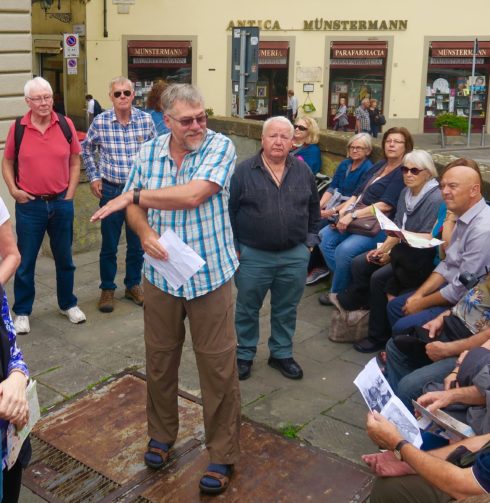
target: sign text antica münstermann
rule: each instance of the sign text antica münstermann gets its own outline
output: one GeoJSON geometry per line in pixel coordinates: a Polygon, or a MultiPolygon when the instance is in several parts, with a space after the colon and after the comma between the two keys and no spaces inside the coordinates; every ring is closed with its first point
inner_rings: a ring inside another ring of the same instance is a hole
{"type": "MultiPolygon", "coordinates": [[[[317,18],[309,20],[304,20],[302,30],[307,31],[403,31],[407,29],[408,24],[408,20],[332,20],[321,18],[317,18]]],[[[288,29],[283,29],[280,25],[279,21],[270,19],[264,20],[254,19],[256,20],[230,20],[226,30],[231,30],[236,27],[259,26],[261,30],[282,31],[288,31],[288,29]]]]}

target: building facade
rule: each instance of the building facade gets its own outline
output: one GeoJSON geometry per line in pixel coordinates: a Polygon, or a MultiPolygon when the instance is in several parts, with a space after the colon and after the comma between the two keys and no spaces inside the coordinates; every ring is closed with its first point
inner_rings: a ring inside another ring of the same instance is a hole
{"type": "MultiPolygon", "coordinates": [[[[465,116],[469,111],[471,85],[473,89],[472,105],[475,131],[487,124],[489,105],[487,95],[490,66],[490,32],[487,21],[490,11],[488,0],[475,0],[469,8],[443,8],[435,3],[413,0],[410,5],[383,0],[376,2],[325,3],[319,0],[306,0],[300,4],[288,6],[276,0],[237,3],[220,0],[183,0],[179,2],[142,0],[91,0],[85,4],[79,0],[61,0],[61,5],[85,5],[85,19],[80,37],[82,48],[79,65],[85,65],[85,90],[97,97],[103,106],[108,106],[107,83],[115,75],[126,74],[135,82],[138,106],[144,106],[145,95],[155,80],[164,79],[170,82],[192,82],[200,87],[210,108],[218,115],[231,115],[239,110],[232,80],[232,34],[235,27],[256,26],[260,27],[258,82],[245,101],[246,115],[251,118],[263,118],[285,112],[287,89],[293,89],[301,105],[314,104],[306,107],[322,126],[331,125],[340,99],[345,97],[350,115],[363,97],[376,98],[390,126],[407,126],[412,132],[434,131],[434,118],[446,110],[465,116]],[[476,37],[479,41],[475,62],[475,81],[471,81],[473,57],[473,42],[476,37]]],[[[81,94],[80,76],[66,75],[67,91],[81,94]]],[[[76,107],[76,100],[69,97],[67,101],[76,107]]]]}
{"type": "MultiPolygon", "coordinates": [[[[2,157],[6,138],[9,128],[13,120],[26,112],[26,106],[23,96],[23,88],[26,81],[31,78],[31,0],[1,0],[0,5],[0,157],[2,157]]],[[[13,201],[8,192],[4,183],[0,183],[0,195],[8,207],[13,216],[13,201]]]]}

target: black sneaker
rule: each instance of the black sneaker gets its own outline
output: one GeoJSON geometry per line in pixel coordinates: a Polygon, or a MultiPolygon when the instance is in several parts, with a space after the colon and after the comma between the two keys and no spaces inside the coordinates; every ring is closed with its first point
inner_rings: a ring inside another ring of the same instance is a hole
{"type": "Polygon", "coordinates": [[[303,371],[299,365],[292,357],[288,358],[280,359],[270,356],[268,360],[269,366],[278,370],[282,373],[282,375],[290,379],[301,379],[303,376],[303,371]]]}
{"type": "Polygon", "coordinates": [[[239,380],[244,380],[248,379],[251,375],[251,366],[253,365],[253,361],[249,360],[237,359],[237,363],[238,369],[239,380]]]}

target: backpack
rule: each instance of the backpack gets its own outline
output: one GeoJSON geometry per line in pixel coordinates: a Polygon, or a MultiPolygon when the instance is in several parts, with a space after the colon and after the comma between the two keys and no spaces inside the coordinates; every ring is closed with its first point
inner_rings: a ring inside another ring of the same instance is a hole
{"type": "MultiPolygon", "coordinates": [[[[14,142],[15,149],[14,158],[14,179],[17,183],[18,179],[18,159],[20,148],[24,133],[25,127],[21,122],[22,117],[18,117],[15,121],[14,142]]],[[[57,112],[56,113],[59,121],[58,123],[68,143],[71,144],[72,140],[72,131],[67,121],[65,116],[57,112]]]]}
{"type": "Polygon", "coordinates": [[[101,106],[99,102],[95,99],[94,100],[94,110],[93,114],[94,118],[98,115],[102,113],[104,110],[101,106]]]}

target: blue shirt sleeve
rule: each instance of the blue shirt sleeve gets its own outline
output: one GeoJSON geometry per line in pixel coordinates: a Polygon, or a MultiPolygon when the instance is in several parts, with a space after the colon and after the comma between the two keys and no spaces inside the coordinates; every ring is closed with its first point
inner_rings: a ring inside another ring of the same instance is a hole
{"type": "Polygon", "coordinates": [[[345,159],[338,165],[334,174],[332,181],[328,187],[328,191],[333,193],[337,188],[342,193],[340,188],[342,184],[342,180],[345,178],[345,174],[351,162],[350,159],[345,159]]]}
{"type": "Polygon", "coordinates": [[[304,162],[308,165],[312,172],[315,174],[319,172],[321,168],[321,153],[318,145],[314,144],[310,144],[298,151],[297,156],[298,157],[302,158],[304,162]]]}
{"type": "Polygon", "coordinates": [[[488,493],[490,492],[490,453],[486,452],[478,455],[476,459],[475,463],[472,468],[473,474],[476,480],[481,487],[488,493]]]}

